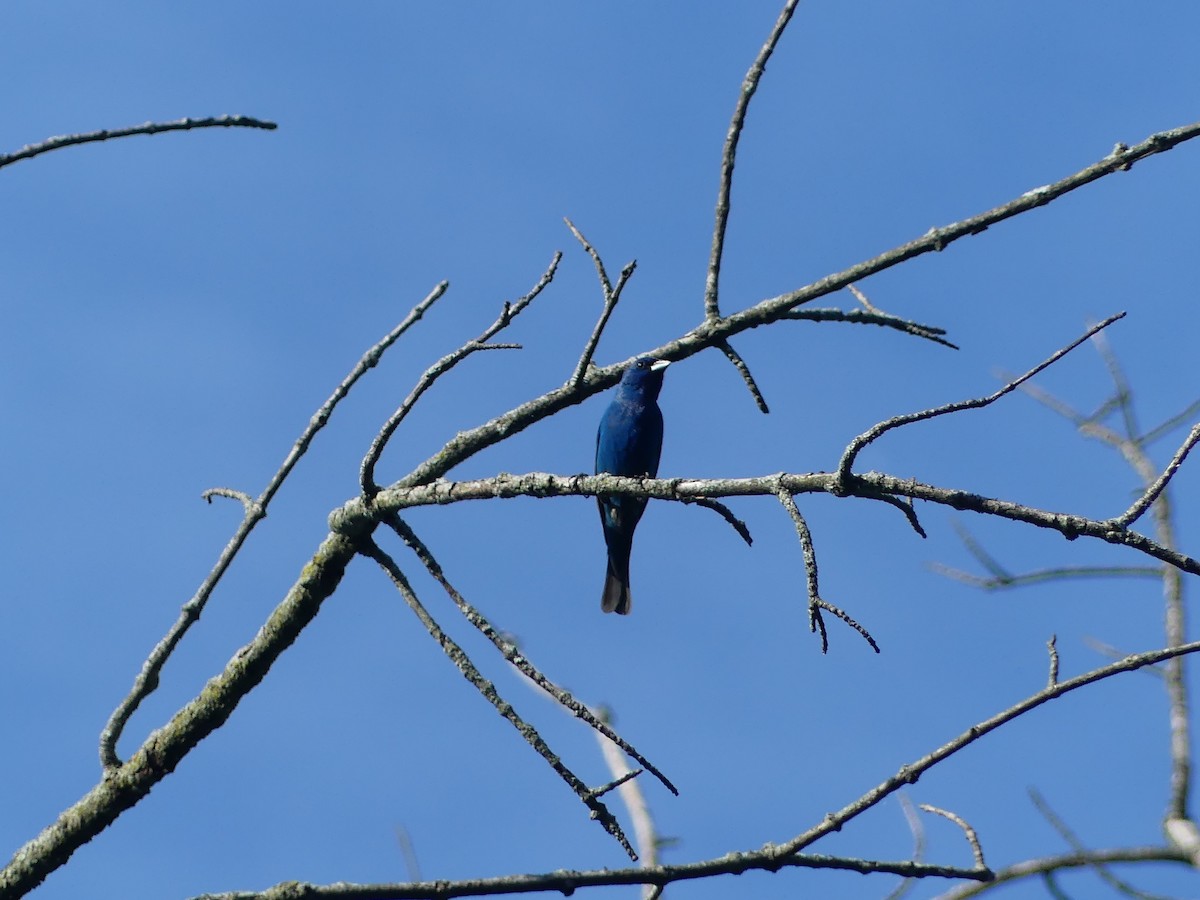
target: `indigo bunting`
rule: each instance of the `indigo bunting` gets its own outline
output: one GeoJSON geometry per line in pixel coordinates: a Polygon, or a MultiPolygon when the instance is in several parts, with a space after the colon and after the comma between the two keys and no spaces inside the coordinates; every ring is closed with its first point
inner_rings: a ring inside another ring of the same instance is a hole
{"type": "MultiPolygon", "coordinates": [[[[659,464],[663,434],[663,418],[657,403],[667,361],[642,356],[624,372],[615,397],[600,421],[596,442],[595,472],[635,477],[656,477],[659,464]]],[[[633,534],[647,504],[647,499],[627,496],[597,497],[608,554],[607,570],[601,605],[603,611],[627,614],[631,611],[629,568],[633,534]]]]}

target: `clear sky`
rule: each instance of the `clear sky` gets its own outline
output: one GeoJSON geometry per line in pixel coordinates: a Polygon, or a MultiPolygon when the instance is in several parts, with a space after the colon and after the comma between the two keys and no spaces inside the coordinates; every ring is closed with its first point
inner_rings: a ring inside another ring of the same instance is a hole
{"type": "MultiPolygon", "coordinates": [[[[743,74],[779,12],[777,2],[102,4],[8,0],[0,9],[1,153],[58,134],[236,112],[279,122],[277,132],[211,129],[67,149],[0,170],[3,586],[0,604],[1,842],[5,859],[97,781],[96,735],[149,652],[202,580],[241,517],[236,503],[199,500],[209,486],[259,493],[313,413],[354,362],[442,278],[450,292],[349,397],[280,496],[128,731],[125,754],[190,698],[261,625],[325,534],[327,513],[355,494],[358,463],[375,432],[431,362],[478,333],[564,250],[558,280],[507,333],[524,351],[479,354],[436,385],[390,445],[379,476],[394,481],[452,436],[565,381],[601,308],[593,267],[561,222],[570,215],[615,271],[635,257],[639,267],[596,355],[607,366],[674,338],[699,323],[721,146],[743,74]]],[[[644,783],[670,862],[693,861],[792,837],[955,735],[1043,686],[1047,638],[1057,633],[1064,678],[1105,663],[1089,639],[1133,652],[1162,646],[1161,588],[1154,580],[1082,581],[987,595],[932,573],[928,563],[975,567],[954,531],[962,524],[1014,572],[1055,565],[1140,564],[1134,553],[929,506],[918,509],[930,538],[922,542],[893,509],[859,500],[800,496],[815,538],[824,593],[872,631],[882,656],[834,621],[828,656],[806,629],[802,557],[787,513],[763,497],[733,503],[756,537],[751,549],[707,510],[652,503],[633,550],[633,616],[602,616],[603,544],[592,500],[513,500],[416,511],[409,519],[457,585],[554,680],[614,714],[619,729],[681,787],[680,798],[644,783]]],[[[722,291],[727,313],[799,286],[1085,167],[1114,147],[1200,118],[1200,4],[995,2],[803,2],[755,98],[739,158],[722,291]]],[[[390,881],[411,878],[397,831],[408,832],[424,879],[625,866],[624,856],[548,768],[463,680],[372,565],[357,560],[337,594],[256,692],[153,793],[47,880],[37,898],[168,898],[296,881],[390,881]]],[[[669,369],[661,401],[667,425],[661,475],[714,477],[831,470],[848,440],[883,418],[994,391],[999,371],[1025,370],[1111,312],[1130,313],[1108,332],[1149,427],[1194,401],[1200,144],[1188,145],[860,285],[881,309],[947,329],[959,352],[874,327],[786,322],[736,339],[772,409],[763,417],[722,355],[706,352],[669,369]]],[[[1157,843],[1167,794],[1167,713],[1161,680],[1133,673],[1060,700],[967,749],[907,791],[972,822],[992,867],[1068,848],[1026,796],[1034,785],[1088,847],[1157,843]]],[[[891,434],[861,456],[861,467],[1099,518],[1127,507],[1137,479],[1118,457],[1024,395],[891,434]]],[[[608,780],[592,734],[512,675],[398,546],[393,548],[429,607],[572,767],[593,784],[608,780]]],[[[590,470],[601,395],[462,465],[451,477],[590,470]]],[[[896,880],[798,871],[674,886],[669,898],[882,897],[896,880]]],[[[811,850],[886,859],[909,857],[913,838],[894,798],[811,850]]],[[[1039,380],[1067,402],[1089,411],[1112,391],[1102,362],[1085,346],[1039,380]]],[[[971,854],[953,824],[927,819],[927,861],[966,866],[971,854]]],[[[1200,882],[1177,867],[1123,871],[1143,889],[1197,897],[1200,882]]],[[[1197,552],[1195,468],[1175,481],[1182,547],[1197,552]]],[[[1062,879],[1072,896],[1097,896],[1099,882],[1087,872],[1062,879]]],[[[1185,431],[1152,448],[1162,466],[1185,431]]],[[[1043,897],[1040,883],[1003,892],[1004,897],[1043,897]]],[[[932,897],[947,884],[929,881],[908,896],[932,897]]]]}

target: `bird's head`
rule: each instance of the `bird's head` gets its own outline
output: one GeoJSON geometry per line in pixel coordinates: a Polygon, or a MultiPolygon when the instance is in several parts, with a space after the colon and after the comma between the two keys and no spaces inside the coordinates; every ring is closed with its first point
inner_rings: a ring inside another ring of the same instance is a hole
{"type": "Polygon", "coordinates": [[[649,399],[655,399],[661,389],[665,368],[669,365],[669,361],[650,357],[640,357],[624,371],[620,384],[622,390],[635,392],[645,395],[649,399]]]}

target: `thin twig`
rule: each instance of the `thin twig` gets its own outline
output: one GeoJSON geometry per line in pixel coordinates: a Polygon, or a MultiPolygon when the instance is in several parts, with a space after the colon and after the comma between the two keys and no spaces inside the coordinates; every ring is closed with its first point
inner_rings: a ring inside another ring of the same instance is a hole
{"type": "Polygon", "coordinates": [[[1192,429],[1187,438],[1179,448],[1170,462],[1161,474],[1126,512],[1109,521],[1117,527],[1127,527],[1143,515],[1160,496],[1192,449],[1200,439],[1200,424],[1196,424],[1192,429]]]}
{"type": "Polygon", "coordinates": [[[819,591],[817,563],[811,533],[791,494],[781,485],[777,491],[777,496],[794,523],[801,544],[805,568],[810,631],[819,632],[823,654],[828,652],[828,637],[821,610],[828,611],[859,633],[877,654],[882,651],[868,631],[859,623],[838,607],[821,598],[819,591]]]}
{"type": "Polygon", "coordinates": [[[960,348],[940,336],[946,333],[944,329],[927,327],[900,319],[885,312],[874,305],[860,288],[854,284],[849,284],[847,289],[858,301],[868,313],[881,323],[887,320],[889,324],[896,323],[903,323],[907,332],[924,338],[956,350],[960,348]]]}
{"type": "Polygon", "coordinates": [[[1193,421],[1195,417],[1200,411],[1200,400],[1196,400],[1178,414],[1172,416],[1156,427],[1146,432],[1139,438],[1138,443],[1143,447],[1148,447],[1164,436],[1187,422],[1193,421]]]}
{"type": "Polygon", "coordinates": [[[1126,313],[1122,312],[1109,317],[1091,328],[1081,337],[1059,350],[1017,379],[1008,383],[999,390],[987,396],[960,401],[910,414],[898,416],[878,424],[854,439],[847,447],[839,463],[836,475],[840,483],[847,483],[852,476],[851,468],[860,451],[888,431],[906,425],[961,411],[986,407],[1007,394],[1057,361],[1102,329],[1124,317],[1126,313]]]}
{"type": "Polygon", "coordinates": [[[28,145],[12,153],[0,155],[0,168],[27,159],[65,147],[138,135],[151,135],[166,132],[215,127],[241,127],[275,131],[277,123],[239,115],[224,115],[197,119],[187,118],[161,123],[147,122],[137,126],[52,137],[36,144],[28,145]]]}
{"type": "Polygon", "coordinates": [[[439,360],[423,373],[417,384],[377,434],[360,466],[360,487],[363,497],[369,500],[378,490],[374,477],[376,465],[391,437],[419,399],[436,380],[464,359],[477,351],[496,348],[509,349],[519,345],[489,345],[488,341],[497,333],[508,326],[552,281],[562,257],[561,252],[556,252],[549,266],[529,293],[513,302],[505,302],[497,319],[477,337],[439,360]]]}
{"type": "Polygon", "coordinates": [[[1161,579],[1164,567],[1099,566],[1056,567],[1019,574],[1009,574],[1002,576],[985,577],[934,562],[927,565],[930,570],[944,576],[986,591],[992,591],[1030,586],[1060,580],[1125,577],[1161,579]]]}
{"type": "Polygon", "coordinates": [[[245,514],[238,528],[225,547],[216,563],[191,599],[183,606],[176,622],[150,653],[135,679],[132,689],[111,714],[100,736],[99,749],[101,762],[106,770],[121,765],[116,746],[129,720],[145,698],[157,688],[162,668],[184,635],[199,618],[214,590],[255,527],[267,514],[269,505],[321,429],[327,424],[335,408],[362,376],[377,364],[382,355],[447,291],[448,281],[437,284],[424,299],[415,305],[401,322],[362,356],[313,416],[258,499],[248,503],[244,493],[222,488],[211,489],[202,495],[209,503],[214,495],[233,497],[244,503],[245,514]]]}
{"type": "Polygon", "coordinates": [[[360,552],[377,563],[385,572],[426,629],[461,673],[472,685],[522,736],[573,791],[588,808],[592,815],[625,850],[631,859],[636,861],[638,857],[616,819],[593,791],[567,767],[551,749],[533,726],[520,717],[511,704],[503,699],[490,681],[483,677],[462,648],[445,633],[420,601],[404,573],[385,551],[378,546],[372,538],[366,537],[360,542],[360,552]]]}
{"type": "MultiPolygon", "coordinates": [[[[1067,843],[1076,855],[1087,856],[1089,850],[1060,816],[1051,807],[1039,791],[1033,787],[1028,787],[1028,793],[1035,807],[1051,826],[1067,843]]],[[[1095,861],[1091,866],[1099,878],[1119,893],[1145,900],[1171,900],[1143,892],[1118,877],[1103,862],[1095,861]]]]}
{"type": "Polygon", "coordinates": [[[736,517],[728,507],[715,500],[708,498],[696,498],[696,499],[683,502],[697,505],[715,511],[728,522],[749,547],[753,544],[752,535],[744,521],[736,517]]]}
{"type": "Polygon", "coordinates": [[[1057,685],[1058,681],[1060,660],[1056,644],[1057,638],[1053,634],[1046,644],[1049,657],[1049,670],[1047,683],[1047,687],[1052,688],[1057,685]]]}
{"type": "Polygon", "coordinates": [[[767,403],[745,361],[732,346],[728,341],[720,341],[717,346],[738,371],[751,394],[759,410],[764,414],[769,414],[769,409],[767,403]]]}
{"type": "Polygon", "coordinates": [[[706,280],[704,303],[706,319],[710,321],[720,318],[718,298],[720,272],[723,256],[725,235],[729,217],[733,173],[739,141],[750,103],[758,87],[766,66],[795,10],[799,0],[788,0],[765,42],[744,78],[722,152],[719,192],[716,205],[713,238],[706,280]]]}
{"type": "Polygon", "coordinates": [[[798,852],[823,837],[842,828],[849,822],[907,784],[913,784],[928,770],[993,731],[1024,714],[1066,694],[1101,680],[1195,652],[1200,651],[1200,640],[1175,647],[1169,647],[1134,655],[1043,689],[986,720],[974,725],[936,750],[902,767],[896,774],[839,811],[826,816],[821,823],[780,846],[777,851],[781,857],[798,852]]]}
{"type": "Polygon", "coordinates": [[[583,248],[593,260],[601,286],[603,298],[603,306],[601,314],[587,342],[579,360],[566,386],[573,390],[578,388],[583,382],[603,332],[620,299],[624,288],[636,268],[636,260],[628,262],[622,270],[615,288],[611,283],[605,267],[599,253],[569,218],[563,218],[566,224],[583,248]]]}
{"type": "Polygon", "coordinates": [[[404,520],[393,514],[385,521],[413,552],[432,577],[436,580],[470,624],[486,637],[501,654],[524,675],[577,717],[619,747],[662,783],[670,791],[678,797],[678,790],[662,772],[588,707],[542,674],[515,645],[496,630],[489,620],[464,597],[449,581],[440,565],[427,546],[404,520]]]}
{"type": "Polygon", "coordinates": [[[976,830],[960,816],[947,810],[928,804],[920,804],[920,808],[927,812],[938,815],[952,822],[962,830],[971,850],[976,866],[980,869],[987,869],[982,849],[976,830]]]}
{"type": "Polygon", "coordinates": [[[849,310],[821,307],[806,307],[784,313],[780,318],[787,320],[822,322],[829,321],[857,324],[869,324],[894,329],[956,350],[960,347],[940,336],[946,334],[945,329],[919,323],[876,311],[849,310]]]}

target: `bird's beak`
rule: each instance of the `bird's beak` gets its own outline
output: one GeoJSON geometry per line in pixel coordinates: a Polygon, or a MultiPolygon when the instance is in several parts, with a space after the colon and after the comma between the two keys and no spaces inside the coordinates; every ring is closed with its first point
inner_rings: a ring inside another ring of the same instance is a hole
{"type": "Polygon", "coordinates": [[[670,361],[660,359],[651,364],[650,371],[660,371],[666,368],[670,363],[670,361]]]}

